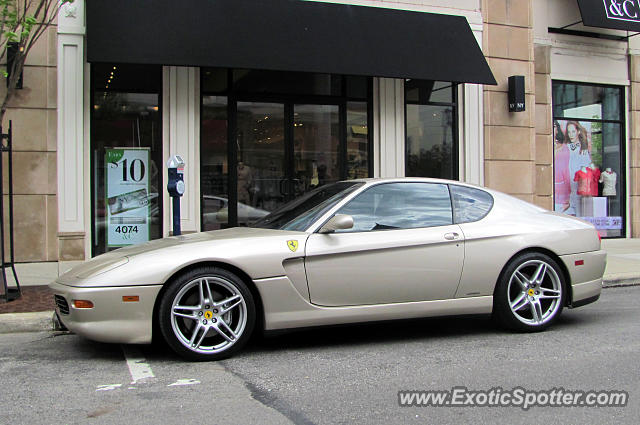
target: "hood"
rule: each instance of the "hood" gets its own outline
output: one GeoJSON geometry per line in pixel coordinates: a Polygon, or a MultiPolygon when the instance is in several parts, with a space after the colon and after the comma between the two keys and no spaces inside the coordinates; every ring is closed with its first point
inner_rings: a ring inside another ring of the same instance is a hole
{"type": "Polygon", "coordinates": [[[158,239],[144,243],[121,248],[94,258],[90,262],[100,258],[104,255],[114,255],[120,258],[125,256],[130,257],[160,249],[210,241],[221,241],[233,239],[246,238],[265,237],[290,234],[299,234],[299,232],[290,232],[279,230],[240,227],[195,233],[158,239]]]}
{"type": "Polygon", "coordinates": [[[169,237],[118,249],[98,256],[75,267],[57,279],[58,283],[74,284],[81,280],[100,281],[108,279],[106,273],[117,268],[121,270],[144,269],[152,276],[154,267],[161,267],[165,264],[171,268],[178,268],[182,265],[203,260],[235,262],[235,260],[250,254],[268,257],[270,253],[278,254],[280,268],[282,258],[296,256],[304,252],[304,244],[308,235],[303,232],[237,227],[233,228],[169,237]],[[287,247],[287,239],[298,240],[301,248],[292,253],[287,247]],[[129,265],[121,269],[125,264],[129,265]]]}

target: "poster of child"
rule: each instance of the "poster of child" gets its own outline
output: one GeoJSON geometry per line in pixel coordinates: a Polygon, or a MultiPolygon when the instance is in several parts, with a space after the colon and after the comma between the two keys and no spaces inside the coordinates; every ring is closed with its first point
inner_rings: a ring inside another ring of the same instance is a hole
{"type": "Polygon", "coordinates": [[[581,167],[589,167],[592,162],[591,152],[592,148],[592,127],[590,122],[567,120],[556,120],[553,125],[554,139],[554,167],[555,183],[554,187],[555,205],[555,211],[575,216],[581,216],[580,205],[580,196],[578,192],[578,183],[574,177],[581,167]]]}

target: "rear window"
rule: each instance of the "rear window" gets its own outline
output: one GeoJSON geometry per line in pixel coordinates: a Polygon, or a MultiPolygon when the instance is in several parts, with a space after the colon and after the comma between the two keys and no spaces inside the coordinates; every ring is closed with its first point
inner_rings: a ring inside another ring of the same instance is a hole
{"type": "Polygon", "coordinates": [[[467,223],[477,221],[485,217],[489,212],[493,205],[493,197],[488,193],[479,189],[461,186],[450,185],[450,189],[452,196],[454,211],[454,219],[456,224],[467,223]]]}

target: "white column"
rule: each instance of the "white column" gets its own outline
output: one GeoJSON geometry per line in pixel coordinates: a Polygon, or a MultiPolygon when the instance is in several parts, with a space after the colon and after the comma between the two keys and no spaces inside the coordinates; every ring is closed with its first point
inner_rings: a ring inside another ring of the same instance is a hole
{"type": "MultiPolygon", "coordinates": [[[[464,84],[463,93],[459,103],[459,108],[461,121],[460,126],[462,134],[459,135],[461,156],[460,161],[461,166],[460,179],[466,182],[480,185],[484,185],[484,124],[483,109],[484,103],[483,90],[483,86],[478,84],[464,84]]],[[[482,24],[470,24],[471,28],[480,48],[482,48],[482,24]]]]}
{"type": "MultiPolygon", "coordinates": [[[[181,231],[186,232],[200,231],[200,194],[199,190],[200,172],[200,106],[199,67],[164,67],[164,89],[163,104],[164,138],[165,142],[163,170],[163,189],[166,187],[167,179],[166,161],[171,155],[178,154],[185,160],[184,178],[186,191],[181,200],[181,231]]],[[[171,201],[166,190],[162,190],[164,194],[165,228],[166,235],[172,227],[171,201]]]]}
{"type": "Polygon", "coordinates": [[[404,80],[400,79],[380,78],[374,78],[374,177],[401,177],[405,175],[405,120],[404,97],[404,80]]]}
{"type": "Polygon", "coordinates": [[[464,169],[460,177],[465,182],[481,185],[484,185],[484,138],[483,109],[483,90],[482,85],[474,84],[465,84],[464,89],[462,110],[463,146],[462,152],[464,169]]]}
{"type": "Polygon", "coordinates": [[[84,209],[84,191],[85,175],[84,152],[85,148],[84,133],[84,35],[85,31],[84,20],[84,1],[78,0],[71,4],[67,4],[61,8],[58,19],[57,62],[57,127],[57,188],[58,210],[58,232],[64,234],[84,234],[85,230],[84,209]]]}

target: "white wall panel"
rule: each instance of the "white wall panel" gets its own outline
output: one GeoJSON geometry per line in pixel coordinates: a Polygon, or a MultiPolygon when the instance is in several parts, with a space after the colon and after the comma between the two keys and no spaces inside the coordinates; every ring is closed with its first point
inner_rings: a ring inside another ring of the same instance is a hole
{"type": "Polygon", "coordinates": [[[84,101],[84,1],[78,1],[73,4],[68,4],[61,8],[58,19],[57,62],[57,101],[58,105],[57,124],[57,185],[58,207],[58,232],[67,233],[86,232],[84,211],[85,193],[85,174],[84,101]]]}
{"type": "Polygon", "coordinates": [[[163,130],[165,144],[163,159],[163,182],[165,221],[165,235],[173,227],[171,199],[166,192],[167,175],[166,162],[171,155],[178,154],[185,160],[184,179],[187,190],[181,200],[181,230],[185,232],[200,231],[199,175],[200,123],[199,68],[187,67],[164,67],[163,130]]]}

